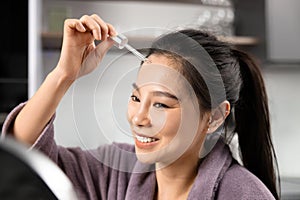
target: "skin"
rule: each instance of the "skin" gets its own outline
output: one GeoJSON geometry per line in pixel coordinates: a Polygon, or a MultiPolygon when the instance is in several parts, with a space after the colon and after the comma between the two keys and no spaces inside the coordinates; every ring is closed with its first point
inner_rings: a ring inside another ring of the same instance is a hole
{"type": "MultiPolygon", "coordinates": [[[[211,115],[214,123],[221,124],[229,113],[229,104],[226,100],[214,111],[205,113],[202,119],[198,121],[196,131],[191,141],[185,151],[178,154],[171,161],[167,159],[170,156],[165,152],[165,147],[173,147],[171,152],[178,148],[182,149],[178,140],[174,139],[179,129],[179,134],[189,134],[190,131],[181,131],[188,129],[181,128],[180,124],[185,120],[184,113],[189,110],[184,107],[176,100],[160,95],[154,95],[153,91],[160,91],[172,93],[175,92],[178,97],[176,90],[182,90],[180,87],[169,90],[165,87],[157,85],[143,83],[141,74],[141,71],[136,82],[137,86],[134,91],[128,106],[128,120],[135,134],[136,127],[143,128],[150,127],[157,122],[146,117],[148,112],[154,116],[160,116],[160,124],[156,130],[154,136],[158,138],[158,144],[151,149],[141,149],[136,145],[138,158],[143,160],[150,153],[154,153],[150,159],[144,161],[150,163],[156,163],[157,170],[156,173],[158,188],[156,199],[186,199],[197,173],[198,157],[205,135],[216,130],[218,126],[212,126],[208,122],[211,115]],[[170,109],[161,108],[161,102],[170,106],[170,109]],[[148,108],[155,108],[153,114],[148,108]],[[170,145],[173,140],[175,145],[170,145]],[[160,156],[154,156],[158,152],[160,156]]],[[[64,24],[64,35],[60,58],[58,63],[52,72],[50,72],[34,96],[30,98],[25,106],[16,117],[15,121],[10,130],[16,139],[25,144],[32,145],[39,136],[55,112],[59,103],[66,92],[76,79],[89,73],[97,67],[106,53],[113,46],[113,41],[108,38],[117,34],[116,33],[113,26],[105,22],[97,15],[85,15],[79,19],[67,19],[64,24]],[[101,40],[100,44],[95,47],[94,40],[101,40]]],[[[152,63],[166,66],[170,66],[170,62],[166,58],[154,55],[149,57],[152,63]]],[[[156,81],[165,85],[169,85],[164,82],[166,77],[161,77],[156,81]]]]}
{"type": "Polygon", "coordinates": [[[214,116],[214,127],[209,128],[212,123],[209,124],[211,113],[206,111],[202,116],[199,112],[193,113],[194,107],[190,109],[188,107],[193,104],[192,99],[185,90],[188,90],[181,81],[177,79],[178,75],[174,72],[178,67],[173,64],[168,58],[158,55],[152,55],[148,58],[152,65],[143,65],[140,70],[132,94],[131,99],[128,104],[128,121],[131,127],[134,137],[144,136],[143,137],[155,138],[154,142],[142,143],[135,139],[135,147],[137,156],[140,161],[148,163],[155,163],[158,188],[156,199],[186,199],[196,176],[199,162],[199,153],[207,133],[215,131],[217,127],[216,124],[221,124],[227,115],[224,116],[221,112],[229,110],[229,103],[225,102],[220,105],[220,109],[213,110],[214,116]],[[184,138],[188,138],[189,142],[182,145],[184,138]],[[159,115],[150,114],[154,110],[160,113],[159,115]],[[191,119],[199,118],[194,125],[191,119]],[[192,135],[188,135],[194,128],[196,130],[192,135]],[[184,109],[188,111],[186,115],[182,114],[184,109]],[[153,77],[150,69],[149,68],[153,67],[153,77]],[[180,125],[185,128],[179,130],[180,125]],[[174,70],[167,70],[164,68],[169,68],[174,70]],[[177,151],[183,148],[183,152],[177,151]],[[183,119],[188,118],[188,120],[183,119]]]}

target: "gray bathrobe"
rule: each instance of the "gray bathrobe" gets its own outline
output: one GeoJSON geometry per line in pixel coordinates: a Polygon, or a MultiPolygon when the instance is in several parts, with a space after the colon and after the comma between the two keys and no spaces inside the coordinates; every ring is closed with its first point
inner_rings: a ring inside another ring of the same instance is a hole
{"type": "MultiPolygon", "coordinates": [[[[53,122],[55,117],[53,117],[45,128],[40,136],[32,147],[40,150],[54,161],[67,175],[73,183],[79,199],[84,199],[97,200],[101,199],[106,200],[150,200],[154,199],[156,188],[156,177],[154,165],[147,165],[141,163],[136,159],[134,145],[126,144],[114,143],[110,145],[105,145],[93,150],[83,150],[79,148],[66,148],[56,145],[54,138],[54,129],[53,122]]],[[[213,149],[202,161],[198,168],[198,174],[188,196],[188,200],[207,200],[211,199],[230,200],[274,199],[271,193],[261,181],[244,167],[239,165],[233,158],[228,147],[220,139],[213,149]]],[[[5,135],[9,127],[25,104],[21,104],[12,111],[5,121],[3,128],[3,134],[5,135]]]]}

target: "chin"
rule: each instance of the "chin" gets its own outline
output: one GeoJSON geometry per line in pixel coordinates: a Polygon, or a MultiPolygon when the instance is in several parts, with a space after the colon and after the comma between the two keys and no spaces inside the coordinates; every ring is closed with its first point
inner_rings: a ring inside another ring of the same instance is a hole
{"type": "Polygon", "coordinates": [[[159,151],[152,151],[152,152],[139,149],[138,147],[135,147],[136,151],[136,155],[138,160],[143,163],[148,164],[156,164],[154,163],[160,162],[161,158],[159,155],[159,151]]]}
{"type": "MultiPolygon", "coordinates": [[[[166,151],[166,149],[161,149],[154,151],[147,151],[140,149],[136,147],[136,155],[138,160],[142,163],[151,165],[152,164],[159,164],[159,166],[162,166],[164,167],[169,165],[170,164],[175,160],[169,158],[171,157],[166,151]]],[[[158,167],[160,168],[162,167],[158,167]]]]}
{"type": "Polygon", "coordinates": [[[148,158],[150,157],[144,154],[142,156],[141,154],[137,154],[137,159],[142,163],[151,165],[156,163],[158,161],[156,159],[150,158],[148,158]]]}

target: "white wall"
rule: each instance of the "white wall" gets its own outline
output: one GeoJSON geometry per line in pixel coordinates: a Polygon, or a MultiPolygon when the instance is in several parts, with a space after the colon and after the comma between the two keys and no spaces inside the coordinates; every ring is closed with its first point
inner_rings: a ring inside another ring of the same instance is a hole
{"type": "Polygon", "coordinates": [[[297,66],[296,69],[283,69],[287,66],[281,66],[280,70],[275,68],[278,66],[273,66],[273,68],[269,69],[264,72],[270,104],[271,120],[274,141],[279,163],[280,173],[285,176],[295,176],[300,177],[300,147],[299,143],[300,139],[300,130],[299,126],[300,120],[300,92],[299,88],[300,82],[300,66],[297,66]]]}

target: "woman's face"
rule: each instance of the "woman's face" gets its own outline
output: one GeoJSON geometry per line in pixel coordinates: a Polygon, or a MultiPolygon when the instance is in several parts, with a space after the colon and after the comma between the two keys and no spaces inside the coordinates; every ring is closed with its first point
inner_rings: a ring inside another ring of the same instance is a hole
{"type": "Polygon", "coordinates": [[[200,122],[200,113],[197,99],[187,86],[187,82],[184,78],[174,67],[174,63],[165,57],[160,55],[151,55],[149,58],[151,64],[144,63],[140,70],[136,81],[133,85],[133,91],[128,104],[128,120],[131,127],[135,142],[136,154],[140,161],[148,163],[162,162],[167,164],[174,161],[187,152],[195,152],[199,153],[202,142],[201,141],[203,135],[198,127],[202,126],[200,122]]]}

